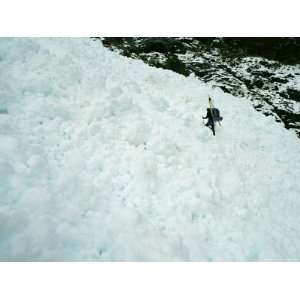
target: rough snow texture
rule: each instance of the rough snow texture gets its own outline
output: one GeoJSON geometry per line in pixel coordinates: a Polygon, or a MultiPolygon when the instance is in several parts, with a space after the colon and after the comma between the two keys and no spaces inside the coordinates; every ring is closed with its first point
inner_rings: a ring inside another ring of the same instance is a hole
{"type": "Polygon", "coordinates": [[[103,48],[99,43],[86,39],[0,39],[0,200],[0,261],[51,260],[156,261],[189,261],[300,260],[300,144],[295,134],[284,129],[282,125],[255,111],[251,104],[210,87],[191,77],[187,78],[168,71],[152,68],[138,61],[122,57],[103,48]],[[224,123],[216,128],[216,137],[203,125],[201,117],[205,112],[209,93],[224,116],[224,123]]]}

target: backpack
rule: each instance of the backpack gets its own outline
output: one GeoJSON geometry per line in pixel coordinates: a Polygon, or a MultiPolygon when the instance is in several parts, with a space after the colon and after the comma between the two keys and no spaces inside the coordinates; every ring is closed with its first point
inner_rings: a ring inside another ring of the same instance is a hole
{"type": "Polygon", "coordinates": [[[212,108],[212,113],[214,122],[215,121],[221,121],[224,119],[220,116],[220,112],[219,109],[215,108],[212,108]]]}

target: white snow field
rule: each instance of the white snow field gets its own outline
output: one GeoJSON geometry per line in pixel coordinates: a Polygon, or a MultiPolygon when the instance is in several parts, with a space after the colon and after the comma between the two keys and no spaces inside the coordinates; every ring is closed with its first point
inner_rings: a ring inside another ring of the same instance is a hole
{"type": "Polygon", "coordinates": [[[254,110],[249,101],[231,96],[211,87],[192,77],[187,78],[169,71],[150,67],[141,62],[123,57],[104,48],[98,40],[67,38],[42,39],[0,38],[0,261],[275,261],[300,261],[300,142],[294,133],[284,129],[282,125],[254,110]],[[224,118],[222,126],[217,126],[215,138],[202,121],[207,105],[208,94],[212,97],[224,118]]]}

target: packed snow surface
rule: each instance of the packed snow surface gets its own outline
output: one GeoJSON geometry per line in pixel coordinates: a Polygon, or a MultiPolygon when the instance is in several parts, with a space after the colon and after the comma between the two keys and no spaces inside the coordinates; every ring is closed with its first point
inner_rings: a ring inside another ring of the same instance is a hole
{"type": "Polygon", "coordinates": [[[300,143],[295,134],[284,129],[282,125],[256,111],[246,99],[237,98],[204,84],[192,77],[186,78],[170,71],[153,68],[137,61],[120,56],[105,49],[99,42],[88,39],[39,39],[1,38],[0,46],[0,261],[71,260],[138,261],[184,261],[296,260],[300,260],[300,143]],[[206,111],[208,94],[212,97],[224,118],[222,126],[217,125],[215,138],[207,127],[203,126],[202,117],[206,111]]]}

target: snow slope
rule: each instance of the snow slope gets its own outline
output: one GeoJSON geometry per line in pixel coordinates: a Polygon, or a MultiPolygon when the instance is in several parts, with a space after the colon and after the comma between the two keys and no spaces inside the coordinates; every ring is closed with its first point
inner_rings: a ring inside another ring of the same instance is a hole
{"type": "Polygon", "coordinates": [[[245,99],[239,99],[212,88],[191,77],[186,78],[170,71],[152,68],[140,62],[120,56],[107,50],[98,42],[87,39],[37,39],[1,38],[0,44],[0,133],[0,260],[48,260],[169,261],[228,260],[232,261],[255,260],[300,260],[300,144],[295,134],[286,130],[279,124],[255,111],[245,99]],[[205,113],[208,92],[213,98],[224,118],[222,126],[217,128],[216,137],[203,125],[201,117],[205,113]]]}

